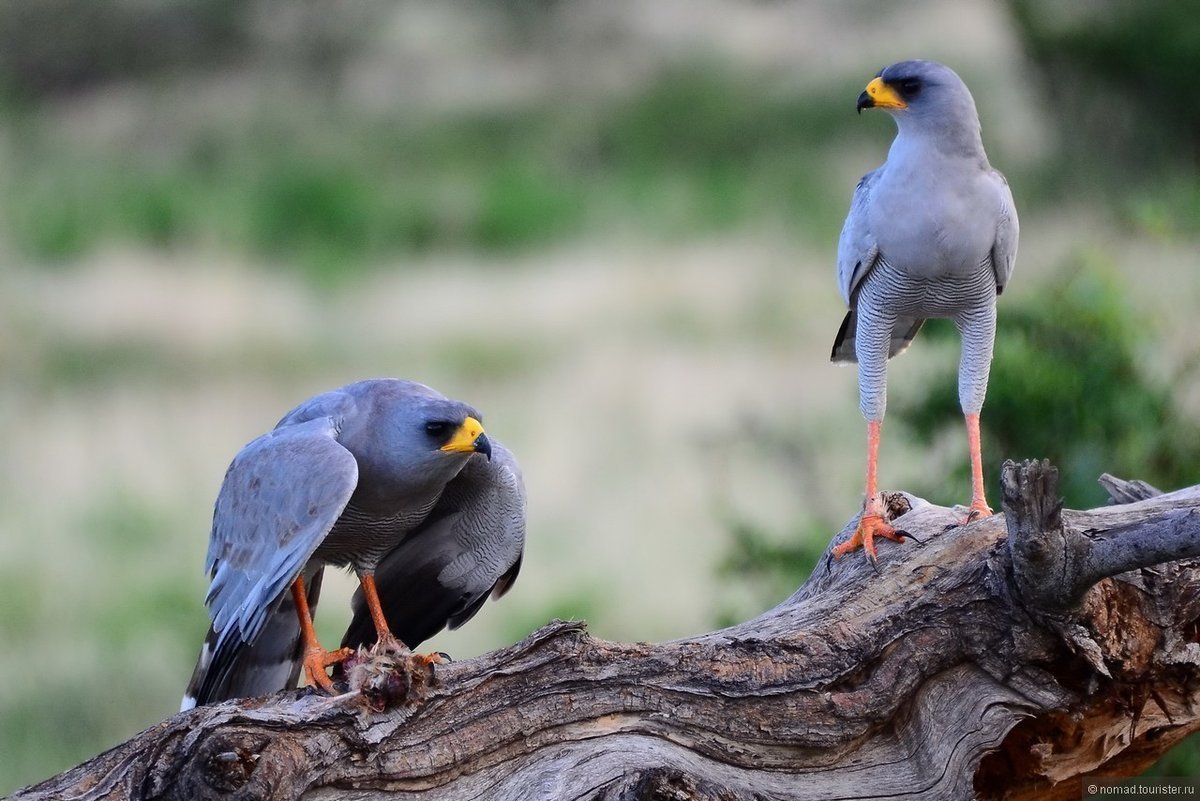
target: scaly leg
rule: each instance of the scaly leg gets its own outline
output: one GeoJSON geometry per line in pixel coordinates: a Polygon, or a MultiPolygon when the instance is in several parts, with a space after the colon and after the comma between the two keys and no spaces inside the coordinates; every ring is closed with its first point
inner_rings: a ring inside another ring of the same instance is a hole
{"type": "MultiPolygon", "coordinates": [[[[364,572],[359,575],[365,601],[377,633],[377,640],[372,652],[392,650],[409,650],[408,646],[392,634],[383,613],[373,573],[369,572],[364,572]]],[[[434,664],[440,664],[446,661],[441,655],[436,653],[427,655],[413,654],[413,659],[434,664]]]]}
{"type": "Polygon", "coordinates": [[[377,641],[392,640],[396,639],[391,633],[382,610],[373,573],[365,572],[359,576],[366,604],[377,633],[377,641]]]}
{"type": "Polygon", "coordinates": [[[868,444],[866,494],[863,511],[860,516],[858,526],[850,539],[834,548],[832,554],[837,558],[860,547],[864,549],[869,559],[874,563],[878,557],[873,539],[878,536],[900,542],[905,537],[884,521],[885,510],[882,497],[877,490],[877,460],[881,429],[881,421],[871,420],[868,424],[868,444]]]}
{"type": "Polygon", "coordinates": [[[965,415],[972,474],[972,498],[968,514],[964,522],[968,523],[981,518],[991,516],[992,511],[986,502],[982,466],[980,431],[980,421],[978,413],[965,415]]]}
{"type": "Polygon", "coordinates": [[[304,644],[304,670],[309,683],[314,684],[330,694],[334,694],[335,690],[326,670],[329,666],[338,664],[352,653],[351,649],[343,648],[331,652],[324,649],[319,642],[314,630],[302,574],[296,578],[292,584],[291,589],[296,608],[304,644]]]}

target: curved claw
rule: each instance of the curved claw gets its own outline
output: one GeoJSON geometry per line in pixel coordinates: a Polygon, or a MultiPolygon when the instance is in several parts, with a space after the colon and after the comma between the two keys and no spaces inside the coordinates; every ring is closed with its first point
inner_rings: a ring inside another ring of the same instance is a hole
{"type": "Polygon", "coordinates": [[[333,683],[326,671],[329,666],[340,664],[354,652],[349,648],[340,648],[335,651],[328,651],[319,647],[306,648],[303,662],[305,674],[310,684],[320,687],[324,691],[330,694],[337,694],[333,683]]]}
{"type": "Polygon", "coordinates": [[[977,520],[992,516],[993,512],[983,499],[979,499],[973,500],[961,525],[967,525],[977,520]]]}
{"type": "Polygon", "coordinates": [[[442,652],[433,652],[428,654],[414,654],[413,659],[418,663],[432,666],[435,665],[450,664],[450,657],[442,652]]]}
{"type": "Polygon", "coordinates": [[[898,532],[878,514],[869,511],[863,513],[860,517],[859,523],[852,537],[832,550],[832,557],[839,558],[845,554],[862,547],[872,565],[878,571],[876,563],[877,555],[874,538],[878,536],[898,542],[904,540],[905,534],[898,532]]]}

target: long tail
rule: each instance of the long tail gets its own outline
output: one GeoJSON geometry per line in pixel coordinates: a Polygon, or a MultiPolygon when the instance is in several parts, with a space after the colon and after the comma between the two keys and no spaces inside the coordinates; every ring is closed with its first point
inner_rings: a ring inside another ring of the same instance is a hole
{"type": "MultiPolygon", "coordinates": [[[[181,711],[233,698],[261,696],[295,687],[302,667],[303,653],[299,624],[291,592],[285,592],[253,644],[242,642],[236,637],[221,639],[211,626],[205,638],[196,666],[181,703],[181,711]]],[[[304,575],[310,609],[315,613],[323,572],[323,567],[309,565],[304,575]]]]}

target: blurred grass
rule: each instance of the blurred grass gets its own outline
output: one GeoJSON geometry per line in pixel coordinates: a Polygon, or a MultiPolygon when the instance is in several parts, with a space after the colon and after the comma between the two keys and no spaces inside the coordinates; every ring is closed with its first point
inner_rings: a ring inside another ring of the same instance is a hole
{"type": "Polygon", "coordinates": [[[0,602],[5,609],[6,642],[21,643],[21,648],[0,653],[0,667],[5,678],[0,694],[0,773],[7,791],[15,778],[35,779],[36,770],[79,762],[95,753],[98,743],[117,742],[162,718],[158,699],[167,688],[175,688],[187,652],[195,647],[194,591],[175,577],[170,552],[157,547],[165,533],[180,528],[179,510],[153,507],[138,490],[118,489],[97,496],[79,512],[73,528],[87,535],[73,540],[70,561],[80,559],[92,567],[81,577],[89,603],[73,604],[68,591],[71,568],[57,563],[63,556],[58,533],[43,543],[46,549],[38,562],[23,561],[0,572],[0,602]],[[111,565],[127,562],[138,566],[137,582],[112,582],[111,565]]]}
{"type": "Polygon", "coordinates": [[[2,203],[8,236],[28,258],[65,262],[113,240],[180,248],[214,241],[278,263],[297,263],[320,284],[343,282],[397,253],[464,247],[501,253],[622,227],[657,238],[727,230],[747,223],[785,225],[815,236],[838,226],[840,213],[812,189],[829,181],[824,141],[870,136],[846,113],[853,86],[834,86],[818,97],[782,82],[763,87],[761,77],[714,66],[675,68],[627,97],[447,114],[433,119],[377,117],[343,108],[304,109],[177,132],[170,148],[148,148],[136,140],[83,143],[61,136],[52,118],[28,110],[7,140],[5,158],[13,173],[2,203]]]}

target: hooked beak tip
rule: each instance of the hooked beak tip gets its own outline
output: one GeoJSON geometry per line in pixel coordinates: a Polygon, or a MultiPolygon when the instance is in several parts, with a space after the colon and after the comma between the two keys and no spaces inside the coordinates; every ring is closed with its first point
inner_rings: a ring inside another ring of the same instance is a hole
{"type": "Polygon", "coordinates": [[[483,454],[490,462],[492,455],[492,449],[490,441],[485,434],[481,433],[475,441],[474,446],[474,451],[483,454]]]}

